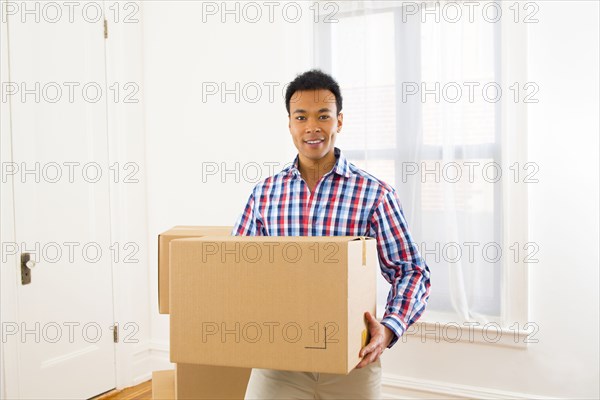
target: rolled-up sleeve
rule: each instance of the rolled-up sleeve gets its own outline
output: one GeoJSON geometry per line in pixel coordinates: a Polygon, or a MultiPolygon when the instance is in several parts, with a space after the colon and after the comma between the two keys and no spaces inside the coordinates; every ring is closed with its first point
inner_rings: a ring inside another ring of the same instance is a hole
{"type": "Polygon", "coordinates": [[[370,223],[370,231],[369,235],[376,238],[380,264],[381,272],[384,277],[391,285],[387,300],[386,309],[381,323],[390,329],[395,335],[388,347],[391,348],[410,325],[417,321],[425,310],[430,290],[430,271],[410,235],[397,194],[394,190],[386,190],[374,211],[370,223]]]}

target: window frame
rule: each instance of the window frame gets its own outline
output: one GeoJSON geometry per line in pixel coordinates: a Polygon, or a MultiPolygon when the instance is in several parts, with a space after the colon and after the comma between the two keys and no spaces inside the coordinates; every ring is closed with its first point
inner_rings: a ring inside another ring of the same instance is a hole
{"type": "MultiPolygon", "coordinates": [[[[518,243],[521,249],[528,239],[527,200],[527,187],[521,182],[514,182],[507,179],[510,166],[516,163],[524,164],[527,158],[527,115],[526,104],[513,102],[506,90],[504,95],[495,105],[495,142],[466,146],[470,158],[489,158],[501,165],[503,176],[499,184],[494,184],[494,238],[503,250],[503,256],[499,262],[501,269],[500,294],[500,316],[489,315],[489,323],[498,325],[506,338],[497,342],[502,345],[514,347],[527,347],[526,337],[535,330],[528,322],[528,289],[529,265],[521,258],[514,263],[508,250],[512,243],[518,243]]],[[[379,150],[344,150],[350,160],[384,159],[395,160],[395,187],[400,187],[402,176],[401,165],[409,158],[405,149],[414,149],[420,139],[423,159],[441,160],[442,146],[422,145],[422,137],[408,134],[411,132],[421,132],[420,126],[422,119],[413,117],[421,114],[422,104],[420,100],[413,103],[397,103],[396,122],[396,143],[406,144],[400,148],[379,150]]],[[[494,43],[496,58],[494,64],[496,81],[504,88],[509,88],[512,82],[526,82],[527,72],[527,31],[526,26],[503,19],[495,25],[494,43]]],[[[407,65],[399,60],[412,59],[421,59],[420,44],[420,19],[412,18],[407,22],[402,21],[402,6],[389,5],[377,8],[347,11],[336,13],[337,18],[386,12],[394,12],[396,73],[407,81],[421,82],[420,65],[407,65]]],[[[331,49],[332,45],[331,23],[314,24],[313,42],[314,50],[314,65],[328,72],[332,71],[331,49]]],[[[407,336],[422,335],[425,330],[442,335],[445,325],[457,320],[457,314],[435,311],[426,312],[414,325],[416,332],[407,331],[407,336]]],[[[472,339],[468,332],[482,330],[485,326],[473,327],[462,327],[461,341],[488,342],[484,340],[472,339]]],[[[421,229],[420,211],[410,225],[421,229]]],[[[415,186],[417,200],[421,198],[420,179],[415,186]]],[[[396,85],[396,99],[402,99],[401,86],[396,85]]],[[[509,15],[508,5],[500,3],[504,15],[509,15]]],[[[456,159],[463,159],[465,154],[457,152],[456,159]]]]}

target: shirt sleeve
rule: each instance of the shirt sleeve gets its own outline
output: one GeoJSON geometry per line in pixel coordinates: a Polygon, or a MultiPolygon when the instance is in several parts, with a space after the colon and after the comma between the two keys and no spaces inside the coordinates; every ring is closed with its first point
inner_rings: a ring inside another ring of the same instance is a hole
{"type": "Polygon", "coordinates": [[[246,205],[243,211],[238,218],[231,232],[231,236],[257,236],[261,234],[257,228],[259,224],[257,221],[256,216],[254,209],[255,202],[254,198],[254,190],[250,195],[246,205]]]}
{"type": "Polygon", "coordinates": [[[407,226],[397,194],[394,190],[388,190],[380,201],[373,214],[371,221],[370,235],[376,238],[381,270],[383,276],[391,285],[387,300],[386,309],[381,323],[390,329],[395,335],[388,347],[391,348],[410,325],[417,321],[425,310],[430,290],[430,271],[412,239],[407,226]]]}

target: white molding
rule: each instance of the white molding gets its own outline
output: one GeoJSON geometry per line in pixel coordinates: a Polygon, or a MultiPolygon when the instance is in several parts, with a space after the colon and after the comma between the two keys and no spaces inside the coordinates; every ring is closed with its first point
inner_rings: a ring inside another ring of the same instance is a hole
{"type": "Polygon", "coordinates": [[[168,341],[154,341],[154,340],[149,342],[149,347],[153,354],[153,355],[158,356],[165,356],[168,361],[169,357],[170,345],[168,341]]]}
{"type": "MultiPolygon", "coordinates": [[[[0,271],[0,322],[2,323],[18,321],[17,287],[20,283],[20,259],[18,254],[13,255],[4,254],[4,248],[0,271]]],[[[6,341],[0,341],[0,398],[7,399],[19,398],[19,349],[17,335],[10,335],[6,341]]],[[[0,183],[0,217],[1,223],[0,234],[3,243],[16,241],[14,206],[14,175],[9,175],[4,183],[0,183]]],[[[12,145],[12,124],[11,111],[12,97],[9,97],[7,102],[0,103],[0,108],[2,116],[0,128],[0,159],[4,162],[13,162],[12,145]]],[[[10,81],[8,23],[6,18],[2,18],[0,29],[0,69],[2,82],[10,81]]],[[[3,11],[6,4],[6,0],[1,0],[0,5],[3,11]]],[[[5,15],[4,10],[1,15],[5,15]]]]}
{"type": "Polygon", "coordinates": [[[149,341],[138,344],[137,347],[131,352],[132,368],[132,373],[131,386],[150,380],[153,371],[160,370],[173,369],[174,365],[169,360],[169,342],[149,341]]]}
{"type": "Polygon", "coordinates": [[[152,372],[148,372],[143,374],[135,376],[134,375],[132,386],[135,386],[152,379],[152,372]]]}
{"type": "MultiPolygon", "coordinates": [[[[143,75],[142,32],[143,14],[138,12],[136,16],[138,23],[122,23],[108,22],[108,37],[105,43],[106,65],[106,79],[108,88],[117,83],[121,91],[117,102],[110,96],[107,104],[108,148],[109,165],[118,165],[119,175],[118,182],[110,181],[111,242],[123,244],[131,243],[137,246],[136,253],[132,257],[138,261],[131,263],[113,263],[113,288],[114,320],[123,328],[121,337],[140,341],[136,347],[126,340],[121,340],[115,345],[116,384],[118,390],[146,380],[151,373],[152,357],[148,344],[151,320],[148,278],[150,258],[155,256],[148,253],[147,216],[147,194],[146,185],[143,75]],[[135,84],[139,90],[129,102],[124,101],[124,84],[135,84]],[[131,176],[137,183],[123,182],[123,175],[131,171],[123,168],[127,163],[131,163],[138,168],[131,176]],[[131,324],[138,329],[134,332],[125,329],[126,324],[131,324]]],[[[111,10],[116,2],[112,0],[105,2],[105,10],[111,10]]],[[[141,1],[135,1],[139,11],[143,10],[141,1]]]]}
{"type": "Polygon", "coordinates": [[[495,389],[427,380],[405,377],[384,373],[382,379],[382,390],[383,398],[390,399],[495,399],[529,399],[538,400],[557,399],[546,395],[537,395],[524,393],[504,391],[495,389]]]}
{"type": "MultiPolygon", "coordinates": [[[[494,319],[481,323],[475,322],[457,321],[454,315],[437,312],[429,312],[416,322],[410,326],[399,341],[410,341],[419,340],[423,343],[438,343],[443,342],[451,344],[459,342],[493,346],[500,346],[519,349],[527,349],[529,343],[537,343],[536,330],[524,330],[525,325],[518,324],[519,329],[512,329],[502,324],[502,320],[494,319]]],[[[535,325],[526,325],[530,328],[535,325]]]]}
{"type": "MultiPolygon", "coordinates": [[[[554,399],[550,397],[524,393],[504,391],[488,388],[448,383],[439,381],[425,380],[384,373],[382,377],[382,395],[384,399],[471,399],[475,398],[480,399],[532,399],[537,400],[554,399]]],[[[146,348],[135,351],[136,357],[142,357],[142,353],[147,355],[148,361],[155,365],[153,370],[172,369],[174,364],[169,362],[169,343],[165,341],[149,341],[146,348]]],[[[136,384],[151,378],[151,371],[143,375],[139,375],[136,384]]]]}
{"type": "MultiPolygon", "coordinates": [[[[529,322],[529,264],[523,260],[527,254],[524,247],[529,240],[528,199],[528,184],[523,181],[524,171],[520,170],[519,178],[516,183],[509,179],[502,179],[502,201],[504,212],[502,246],[506,255],[502,262],[503,279],[502,306],[502,320],[510,324],[518,322],[521,326],[529,322]],[[513,258],[512,246],[516,242],[519,249],[517,263],[513,258]],[[518,225],[510,222],[519,221],[518,225]]],[[[521,102],[514,102],[512,95],[506,95],[501,99],[502,115],[502,149],[503,159],[500,165],[508,178],[511,166],[518,162],[521,170],[527,161],[527,104],[521,102]]],[[[501,39],[501,55],[502,87],[509,87],[517,81],[522,86],[527,80],[527,43],[528,31],[527,24],[516,24],[503,20],[501,39]]],[[[508,16],[510,4],[501,3],[508,16]]]]}
{"type": "Polygon", "coordinates": [[[139,345],[136,349],[132,351],[131,355],[132,369],[132,385],[137,385],[150,379],[151,379],[152,370],[151,369],[151,356],[152,358],[150,347],[147,342],[139,345]]]}

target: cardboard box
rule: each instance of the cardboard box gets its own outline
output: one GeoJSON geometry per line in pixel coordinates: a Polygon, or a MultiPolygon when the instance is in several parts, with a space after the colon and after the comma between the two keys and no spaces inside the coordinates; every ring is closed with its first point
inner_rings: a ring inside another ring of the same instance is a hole
{"type": "Polygon", "coordinates": [[[179,238],[198,237],[209,235],[225,236],[229,236],[233,227],[215,226],[199,227],[201,226],[176,226],[171,229],[159,235],[158,240],[158,256],[159,310],[160,314],[169,314],[169,244],[171,240],[179,238]]]}
{"type": "Polygon", "coordinates": [[[172,240],[170,244],[171,289],[170,348],[171,362],[210,365],[346,374],[360,362],[359,351],[369,341],[364,311],[376,314],[376,277],[379,270],[376,243],[373,238],[345,237],[207,237],[172,240]]]}
{"type": "Polygon", "coordinates": [[[165,370],[161,371],[152,371],[152,400],[175,400],[175,388],[174,384],[175,380],[175,370],[165,370]]]}
{"type": "Polygon", "coordinates": [[[246,389],[250,376],[251,368],[241,368],[212,366],[189,364],[176,364],[175,375],[175,387],[176,399],[181,400],[219,399],[244,400],[246,389]]]}

